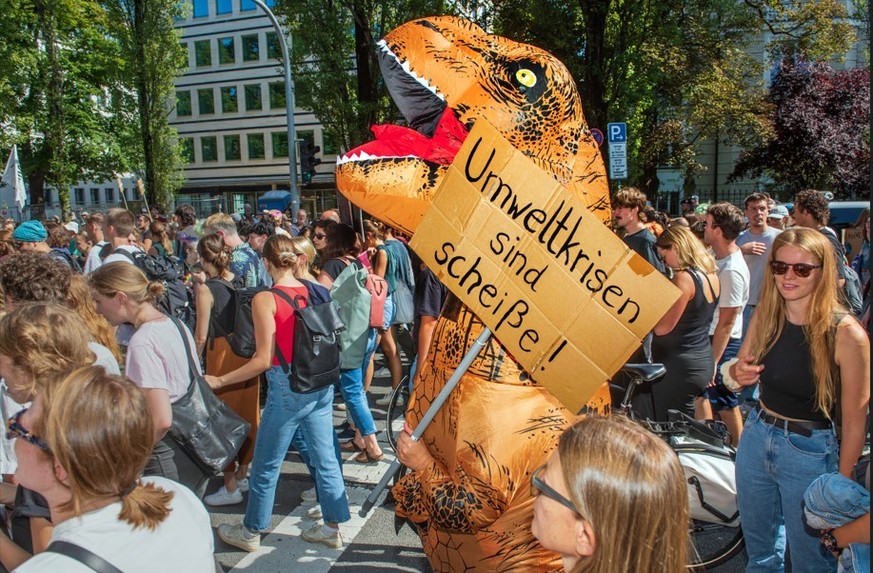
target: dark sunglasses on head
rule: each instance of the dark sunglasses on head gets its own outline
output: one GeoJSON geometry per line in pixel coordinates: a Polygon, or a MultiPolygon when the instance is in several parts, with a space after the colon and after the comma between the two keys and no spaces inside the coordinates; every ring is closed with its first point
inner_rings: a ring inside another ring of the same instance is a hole
{"type": "Polygon", "coordinates": [[[31,433],[21,425],[20,420],[23,415],[28,409],[24,408],[16,414],[8,419],[6,423],[6,439],[9,440],[16,438],[20,438],[48,453],[52,453],[47,443],[40,438],[31,433]]]}
{"type": "Polygon", "coordinates": [[[544,482],[540,477],[547,465],[543,465],[536,469],[531,476],[531,496],[535,497],[542,493],[548,497],[560,503],[581,517],[581,515],[572,501],[563,496],[544,482]]]}
{"type": "Polygon", "coordinates": [[[770,268],[775,275],[785,275],[790,267],[798,277],[804,278],[809,277],[813,270],[822,267],[822,265],[813,265],[805,263],[797,263],[791,264],[776,260],[770,261],[770,268]]]}

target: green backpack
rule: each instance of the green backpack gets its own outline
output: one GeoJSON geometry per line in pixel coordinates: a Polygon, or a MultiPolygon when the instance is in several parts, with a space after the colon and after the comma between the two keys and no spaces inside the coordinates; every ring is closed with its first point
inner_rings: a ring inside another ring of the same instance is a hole
{"type": "Polygon", "coordinates": [[[340,316],[346,327],[341,334],[341,369],[353,369],[362,367],[370,328],[371,296],[366,287],[367,278],[370,272],[356,261],[347,266],[336,278],[330,290],[331,297],[338,307],[340,316]]]}

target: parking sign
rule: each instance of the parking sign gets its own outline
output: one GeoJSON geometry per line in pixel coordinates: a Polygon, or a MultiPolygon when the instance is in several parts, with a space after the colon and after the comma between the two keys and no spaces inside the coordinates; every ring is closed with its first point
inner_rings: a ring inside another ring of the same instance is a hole
{"type": "Polygon", "coordinates": [[[615,123],[608,123],[607,127],[608,137],[608,143],[627,143],[627,127],[625,122],[617,122],[615,123]]]}

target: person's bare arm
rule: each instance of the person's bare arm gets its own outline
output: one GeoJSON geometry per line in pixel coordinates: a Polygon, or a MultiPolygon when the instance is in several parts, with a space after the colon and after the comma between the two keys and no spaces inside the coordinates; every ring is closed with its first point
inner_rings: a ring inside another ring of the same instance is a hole
{"type": "Polygon", "coordinates": [[[865,438],[866,416],[870,395],[870,345],[865,331],[854,318],[845,317],[837,328],[835,360],[840,370],[841,398],[840,404],[842,419],[842,437],[840,447],[839,470],[842,475],[851,478],[854,466],[861,453],[865,438]]]}
{"type": "Polygon", "coordinates": [[[155,436],[155,443],[162,439],[172,425],[172,410],[169,398],[169,393],[167,389],[159,388],[143,388],[143,393],[149,406],[153,420],[155,436]]]}
{"type": "Polygon", "coordinates": [[[12,571],[29,559],[32,555],[13,542],[4,532],[0,531],[0,562],[7,571],[12,571]]]}
{"type": "Polygon", "coordinates": [[[252,310],[255,333],[255,353],[247,363],[231,372],[220,376],[204,376],[211,387],[215,389],[245,381],[260,375],[271,367],[274,352],[275,338],[275,320],[276,304],[272,293],[267,290],[256,295],[252,303],[252,310]]]}
{"type": "Polygon", "coordinates": [[[214,300],[210,289],[204,284],[197,284],[195,288],[196,318],[196,322],[194,334],[194,338],[198,355],[202,354],[207,341],[211,315],[214,300]]]}

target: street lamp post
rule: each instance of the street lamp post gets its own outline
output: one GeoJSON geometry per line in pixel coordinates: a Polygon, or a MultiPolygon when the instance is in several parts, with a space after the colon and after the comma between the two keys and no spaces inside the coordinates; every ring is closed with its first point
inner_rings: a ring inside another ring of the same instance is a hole
{"type": "Polygon", "coordinates": [[[290,55],[284,32],[275,16],[262,0],[252,0],[269,18],[276,32],[282,54],[284,71],[287,129],[290,190],[292,197],[292,215],[295,215],[300,206],[300,195],[297,183],[296,156],[296,133],[294,119],[293,81],[290,68],[290,55]]]}

